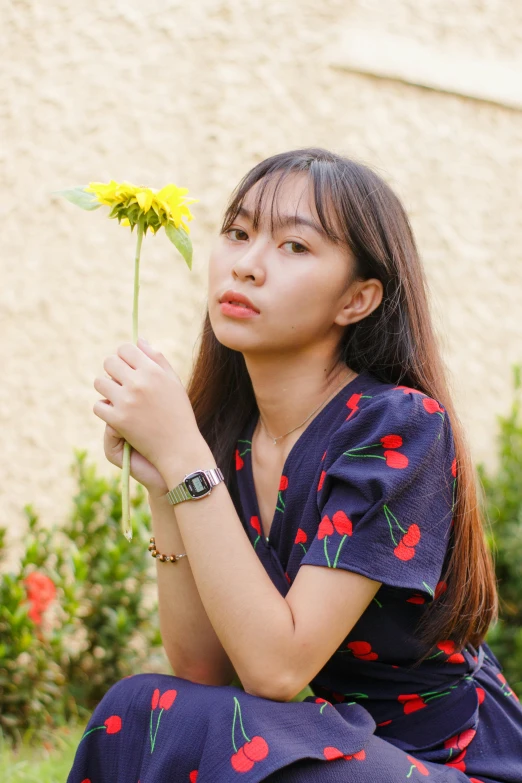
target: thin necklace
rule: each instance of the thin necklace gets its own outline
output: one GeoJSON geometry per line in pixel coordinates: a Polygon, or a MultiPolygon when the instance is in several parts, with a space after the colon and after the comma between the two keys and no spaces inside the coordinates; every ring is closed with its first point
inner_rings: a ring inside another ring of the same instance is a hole
{"type": "MultiPolygon", "coordinates": [[[[274,445],[277,445],[277,441],[282,438],[294,431],[303,425],[321,406],[326,404],[337,392],[350,375],[350,374],[343,378],[343,381],[337,386],[332,394],[307,416],[307,418],[299,425],[283,435],[279,436],[276,438],[270,434],[260,414],[259,413],[259,417],[262,423],[265,430],[269,436],[273,441],[274,445]]],[[[354,375],[352,370],[351,375],[354,375]]]]}

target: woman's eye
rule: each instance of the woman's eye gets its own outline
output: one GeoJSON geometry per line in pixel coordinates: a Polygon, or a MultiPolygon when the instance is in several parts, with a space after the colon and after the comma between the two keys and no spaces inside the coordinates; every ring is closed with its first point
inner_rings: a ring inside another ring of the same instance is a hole
{"type": "MultiPolygon", "coordinates": [[[[295,248],[298,248],[297,252],[291,251],[291,254],[303,254],[308,252],[307,248],[300,243],[293,241],[289,241],[284,243],[284,245],[291,245],[295,248]]],[[[249,238],[246,232],[240,229],[235,228],[231,228],[224,232],[228,237],[232,241],[242,241],[242,238],[233,238],[229,235],[233,232],[243,234],[243,238],[249,238]]]]}
{"type": "Polygon", "coordinates": [[[293,247],[301,248],[301,250],[296,253],[291,253],[294,254],[304,254],[300,251],[308,252],[306,247],[299,243],[294,241],[289,241],[284,244],[291,245],[295,246],[293,247]]]}
{"type": "MultiPolygon", "coordinates": [[[[244,230],[236,229],[230,229],[226,231],[225,234],[228,235],[232,232],[238,232],[244,234],[246,237],[246,232],[242,231],[244,230]]],[[[231,241],[235,241],[237,240],[233,240],[231,241]]]]}

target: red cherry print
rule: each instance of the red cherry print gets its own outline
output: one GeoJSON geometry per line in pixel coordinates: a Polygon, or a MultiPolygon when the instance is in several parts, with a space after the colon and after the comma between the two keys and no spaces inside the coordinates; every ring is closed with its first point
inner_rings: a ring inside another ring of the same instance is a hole
{"type": "Polygon", "coordinates": [[[352,528],[352,523],[343,510],[339,510],[332,516],[333,523],[337,532],[342,535],[347,535],[351,536],[353,531],[352,528]]]}
{"type": "Polygon", "coordinates": [[[107,728],[107,734],[113,734],[117,733],[121,730],[122,724],[121,717],[114,715],[104,721],[104,724],[107,728]]]}
{"type": "Polygon", "coordinates": [[[393,549],[395,556],[404,561],[407,561],[413,558],[415,554],[415,549],[404,544],[402,540],[397,544],[399,545],[393,549]]]}
{"type": "Polygon", "coordinates": [[[318,529],[318,537],[321,541],[325,536],[333,534],[334,528],[332,523],[329,517],[326,514],[322,519],[318,529]]]}
{"type": "Polygon", "coordinates": [[[322,489],[326,475],[326,471],[322,470],[317,488],[317,491],[320,491],[322,489]]]}
{"type": "Polygon", "coordinates": [[[476,778],[472,777],[470,779],[469,777],[470,783],[484,783],[484,782],[476,778]]]}
{"type": "Polygon", "coordinates": [[[439,581],[436,586],[434,594],[434,598],[437,599],[440,595],[446,591],[447,587],[447,583],[444,581],[439,581]]]}
{"type": "Polygon", "coordinates": [[[250,523],[251,525],[256,531],[260,536],[261,534],[261,528],[259,518],[256,516],[252,516],[250,519],[250,523]]]}
{"type": "Polygon", "coordinates": [[[240,747],[236,753],[232,755],[230,760],[232,766],[235,771],[240,772],[247,772],[251,770],[255,763],[246,756],[244,751],[244,747],[240,747]]]}
{"type": "Polygon", "coordinates": [[[445,765],[455,768],[463,772],[466,770],[466,765],[463,759],[467,751],[463,750],[460,754],[450,761],[445,763],[445,765]]]}
{"type": "Polygon", "coordinates": [[[349,642],[346,646],[356,655],[364,655],[369,653],[372,649],[371,644],[365,641],[355,641],[353,642],[349,642]]]}
{"type": "Polygon", "coordinates": [[[425,394],[419,390],[409,387],[401,385],[400,386],[396,386],[393,390],[397,390],[399,389],[403,390],[404,394],[412,393],[421,394],[425,394]]]}
{"type": "Polygon", "coordinates": [[[444,748],[453,748],[462,750],[468,746],[476,735],[476,730],[472,729],[468,729],[444,741],[444,748]]]}
{"type": "Polygon", "coordinates": [[[378,654],[371,650],[371,646],[368,642],[362,641],[357,641],[355,642],[351,642],[347,644],[347,648],[351,650],[356,658],[362,660],[378,660],[378,654]]]}
{"type": "Polygon", "coordinates": [[[307,541],[307,535],[305,531],[300,528],[298,528],[294,543],[297,544],[302,543],[306,543],[307,541]]]}
{"type": "Polygon", "coordinates": [[[418,694],[402,694],[398,696],[398,701],[404,705],[404,713],[407,714],[417,711],[427,706],[427,705],[423,700],[418,694]]]}
{"type": "Polygon", "coordinates": [[[407,456],[397,451],[388,450],[383,452],[385,457],[387,466],[398,469],[403,469],[407,467],[409,463],[407,456]]]}
{"type": "Polygon", "coordinates": [[[500,672],[495,676],[504,684],[507,684],[507,681],[504,675],[500,672]]]}
{"type": "Polygon", "coordinates": [[[152,697],[151,706],[152,710],[155,710],[158,705],[160,693],[159,689],[156,688],[153,693],[152,697]]]}
{"type": "Polygon", "coordinates": [[[377,724],[378,727],[384,726],[388,725],[392,723],[392,720],[390,719],[377,724]]]}
{"type": "Polygon", "coordinates": [[[452,474],[455,478],[456,476],[456,458],[454,458],[452,462],[451,469],[452,474]]]}
{"type": "Polygon", "coordinates": [[[394,449],[399,448],[403,445],[403,440],[401,436],[397,435],[390,434],[385,436],[380,439],[384,448],[390,449],[394,449]]]}
{"type": "Polygon", "coordinates": [[[190,783],[196,783],[198,774],[198,770],[194,770],[189,773],[189,779],[190,783]]]}
{"type": "Polygon", "coordinates": [[[252,761],[260,761],[268,755],[268,745],[264,738],[256,734],[249,742],[244,743],[243,749],[245,756],[252,761]]]}
{"type": "Polygon", "coordinates": [[[340,693],[336,692],[332,692],[332,696],[336,701],[340,702],[344,701],[344,695],[340,693]]]}
{"type": "Polygon", "coordinates": [[[244,461],[240,454],[239,450],[237,449],[236,448],[235,455],[235,464],[236,470],[240,470],[242,469],[244,465],[244,461]]]}
{"type": "Polygon", "coordinates": [[[354,395],[353,393],[347,402],[346,401],[346,405],[352,412],[356,409],[359,402],[362,396],[362,393],[354,393],[354,395]]]}
{"type": "Polygon", "coordinates": [[[437,401],[429,397],[425,397],[422,402],[424,407],[427,412],[431,414],[436,413],[444,413],[444,409],[441,407],[437,401]]]}
{"type": "Polygon", "coordinates": [[[438,642],[436,646],[448,655],[454,652],[455,648],[455,643],[451,640],[443,640],[438,642]]]}
{"type": "Polygon", "coordinates": [[[324,461],[325,458],[327,453],[327,451],[326,449],[322,456],[321,461],[324,461]]]}
{"type": "Polygon", "coordinates": [[[291,579],[287,572],[285,572],[285,576],[289,584],[291,584],[291,579]]]}
{"type": "Polygon", "coordinates": [[[415,604],[424,604],[425,602],[425,597],[420,594],[413,594],[410,598],[406,599],[408,603],[409,602],[415,604]]]}
{"type": "Polygon", "coordinates": [[[171,689],[164,692],[161,697],[159,704],[160,708],[165,710],[169,710],[174,702],[177,695],[177,690],[171,689]]]}
{"type": "Polygon", "coordinates": [[[480,687],[476,687],[476,689],[478,700],[479,705],[482,704],[485,698],[485,690],[480,687]]]}
{"type": "Polygon", "coordinates": [[[464,656],[460,653],[453,653],[452,655],[447,658],[446,663],[452,663],[457,664],[466,662],[464,656]]]}
{"type": "Polygon", "coordinates": [[[414,523],[415,524],[410,525],[406,534],[402,538],[403,543],[410,547],[415,547],[418,543],[421,537],[420,529],[418,525],[414,523]]]}
{"type": "Polygon", "coordinates": [[[329,761],[339,758],[342,758],[344,754],[337,748],[333,746],[327,746],[323,748],[323,753],[326,759],[329,761]]]}
{"type": "Polygon", "coordinates": [[[288,485],[288,479],[286,476],[282,475],[280,481],[279,490],[282,491],[287,489],[288,485]]]}
{"type": "Polygon", "coordinates": [[[365,760],[366,756],[365,750],[363,749],[353,754],[344,755],[343,758],[349,760],[354,758],[360,761],[361,761],[365,760]]]}
{"type": "Polygon", "coordinates": [[[422,762],[416,759],[409,755],[407,755],[408,760],[412,763],[419,772],[424,776],[429,776],[429,771],[422,762]]]}
{"type": "Polygon", "coordinates": [[[80,783],[91,783],[91,780],[89,779],[85,779],[80,783]]]}

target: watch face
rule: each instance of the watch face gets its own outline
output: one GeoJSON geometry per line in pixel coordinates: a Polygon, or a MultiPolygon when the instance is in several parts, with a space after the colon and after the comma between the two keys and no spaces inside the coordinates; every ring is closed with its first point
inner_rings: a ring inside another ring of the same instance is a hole
{"type": "Polygon", "coordinates": [[[185,479],[185,483],[192,497],[197,498],[207,494],[211,487],[204,473],[198,472],[191,475],[185,479]]]}

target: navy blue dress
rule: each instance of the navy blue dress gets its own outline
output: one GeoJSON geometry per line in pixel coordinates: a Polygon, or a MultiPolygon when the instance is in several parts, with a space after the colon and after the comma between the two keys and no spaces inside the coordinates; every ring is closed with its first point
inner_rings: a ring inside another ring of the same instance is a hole
{"type": "Polygon", "coordinates": [[[301,565],[346,569],[383,583],[358,622],[310,684],[315,695],[298,702],[278,702],[247,694],[239,686],[207,686],[172,675],[148,673],[135,675],[114,684],[96,707],[78,747],[68,783],[156,783],[167,781],[194,783],[258,783],[402,783],[427,779],[440,783],[522,783],[522,706],[502,673],[502,667],[487,644],[456,649],[450,640],[440,639],[420,666],[412,665],[425,650],[414,630],[430,603],[450,588],[441,578],[449,545],[458,476],[449,416],[439,402],[411,388],[383,383],[365,370],[333,397],[301,434],[288,455],[281,475],[278,500],[268,539],[263,536],[252,471],[251,448],[258,412],[249,420],[237,443],[236,469],[245,533],[278,591],[286,596],[301,565]]]}

